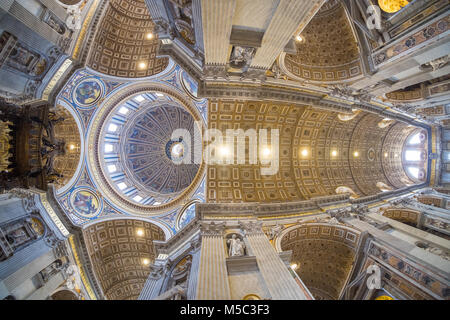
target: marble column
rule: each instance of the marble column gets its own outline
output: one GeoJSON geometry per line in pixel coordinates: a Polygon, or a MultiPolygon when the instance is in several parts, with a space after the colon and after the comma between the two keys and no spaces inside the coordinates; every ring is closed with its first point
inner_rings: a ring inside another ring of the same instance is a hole
{"type": "Polygon", "coordinates": [[[201,222],[201,247],[198,280],[196,291],[196,300],[229,300],[231,297],[226,264],[226,259],[224,239],[224,234],[225,224],[223,223],[218,224],[205,222],[201,222]]]}
{"type": "Polygon", "coordinates": [[[234,10],[236,5],[236,0],[201,0],[201,11],[203,31],[203,36],[205,55],[205,65],[218,66],[224,66],[228,63],[229,49],[229,44],[231,33],[234,10]]]}
{"type": "Polygon", "coordinates": [[[138,296],[138,300],[153,300],[161,294],[161,289],[164,283],[166,276],[166,269],[165,265],[159,264],[157,265],[153,264],[150,268],[151,270],[149,276],[139,297],[138,296]]]}
{"type": "Polygon", "coordinates": [[[306,26],[325,1],[323,0],[281,0],[277,8],[268,27],[265,31],[261,46],[257,51],[251,63],[251,68],[264,69],[269,69],[279,55],[283,52],[285,47],[288,43],[295,35],[295,33],[300,33],[306,26]]]}
{"type": "Polygon", "coordinates": [[[262,230],[262,222],[240,222],[241,228],[245,233],[246,237],[257,260],[258,267],[273,300],[307,300],[307,298],[288,270],[288,268],[280,258],[278,253],[269,241],[267,237],[262,230]]]}

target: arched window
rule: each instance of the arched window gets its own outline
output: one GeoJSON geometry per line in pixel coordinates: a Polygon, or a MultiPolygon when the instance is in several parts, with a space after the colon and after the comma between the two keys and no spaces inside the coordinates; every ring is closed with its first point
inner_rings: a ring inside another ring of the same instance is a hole
{"type": "Polygon", "coordinates": [[[396,121],[389,118],[385,118],[379,122],[378,125],[379,128],[385,128],[389,126],[395,122],[396,121]]]}
{"type": "Polygon", "coordinates": [[[415,131],[407,139],[403,148],[403,155],[402,160],[405,171],[409,177],[414,181],[424,181],[426,177],[427,148],[426,141],[426,133],[423,131],[415,131]]]}
{"type": "Polygon", "coordinates": [[[377,182],[376,186],[383,192],[390,191],[392,190],[392,187],[391,187],[386,184],[382,182],[377,182]]]}
{"type": "Polygon", "coordinates": [[[353,199],[358,198],[358,196],[351,188],[344,186],[340,186],[335,189],[336,194],[341,194],[350,193],[350,198],[353,199]]]}
{"type": "Polygon", "coordinates": [[[339,113],[338,115],[338,119],[342,121],[349,121],[355,118],[361,111],[362,110],[357,109],[352,109],[352,114],[345,114],[339,113]]]}

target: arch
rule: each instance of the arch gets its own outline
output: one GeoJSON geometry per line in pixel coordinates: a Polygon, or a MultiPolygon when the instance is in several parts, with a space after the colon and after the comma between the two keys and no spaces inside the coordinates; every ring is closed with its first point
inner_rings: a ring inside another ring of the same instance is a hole
{"type": "Polygon", "coordinates": [[[377,182],[376,185],[378,189],[379,187],[380,191],[385,192],[393,190],[394,189],[386,184],[387,183],[381,182],[377,182]]]}
{"type": "Polygon", "coordinates": [[[409,209],[389,208],[388,208],[383,211],[382,215],[388,218],[407,224],[416,228],[418,224],[421,216],[421,212],[409,209]]]}
{"type": "Polygon", "coordinates": [[[279,101],[271,101],[265,102],[248,100],[242,101],[226,99],[211,99],[208,126],[215,128],[239,128],[245,131],[255,129],[255,121],[258,116],[265,117],[258,124],[259,128],[279,130],[279,169],[277,175],[266,176],[262,182],[258,177],[259,165],[249,165],[236,167],[214,164],[208,166],[208,185],[207,200],[213,202],[269,202],[278,201],[282,202],[308,200],[316,197],[334,195],[337,187],[346,186],[350,188],[359,196],[368,196],[380,193],[375,183],[381,181],[396,188],[401,188],[407,186],[400,178],[409,180],[401,166],[401,149],[405,137],[401,136],[403,131],[410,132],[418,128],[404,123],[398,122],[386,128],[380,128],[376,125],[384,118],[362,110],[353,120],[344,122],[339,120],[339,113],[328,111],[311,106],[297,106],[279,101]],[[232,182],[234,176],[246,181],[232,182]],[[394,185],[389,179],[388,174],[398,182],[394,185]],[[399,158],[394,158],[394,152],[398,151],[399,158]],[[384,159],[383,148],[389,157],[384,159]],[[392,167],[386,164],[392,160],[392,167]],[[233,110],[240,110],[239,115],[233,110]]]}
{"type": "Polygon", "coordinates": [[[144,0],[111,0],[108,5],[107,9],[96,34],[93,48],[92,48],[87,61],[87,66],[95,70],[104,74],[120,77],[131,78],[138,78],[150,76],[162,72],[166,67],[168,63],[168,57],[158,58],[156,57],[159,46],[159,41],[155,32],[155,25],[152,20],[144,0]]]}
{"type": "Polygon", "coordinates": [[[132,216],[133,217],[113,216],[105,216],[103,217],[99,217],[86,223],[81,228],[85,229],[89,227],[98,223],[114,220],[126,220],[128,219],[133,220],[137,220],[150,223],[155,225],[159,227],[164,233],[166,242],[168,240],[174,235],[171,229],[166,225],[158,220],[146,217],[132,216]]]}
{"type": "Polygon", "coordinates": [[[303,41],[296,41],[297,54],[282,54],[280,61],[280,67],[288,76],[299,81],[306,81],[319,84],[328,83],[339,83],[355,81],[363,76],[363,69],[357,40],[347,13],[343,5],[339,1],[334,0],[326,2],[318,12],[308,24],[301,34],[303,41]]]}
{"type": "Polygon", "coordinates": [[[445,201],[446,200],[442,197],[430,195],[420,195],[418,196],[417,197],[417,201],[424,204],[437,207],[439,208],[443,208],[445,201]]]}
{"type": "Polygon", "coordinates": [[[79,126],[76,119],[70,111],[62,106],[58,105],[54,111],[54,118],[57,122],[53,125],[53,130],[54,138],[59,142],[63,142],[65,145],[64,153],[56,156],[53,160],[53,168],[57,173],[62,175],[62,177],[57,177],[54,183],[57,188],[61,188],[70,183],[77,174],[76,174],[79,169],[83,144],[82,137],[79,126]],[[61,121],[58,119],[64,119],[61,121]]]}
{"type": "Polygon", "coordinates": [[[414,130],[411,134],[407,136],[406,140],[404,143],[402,153],[402,161],[403,167],[406,172],[407,176],[412,180],[417,182],[421,182],[425,181],[427,173],[427,149],[426,139],[427,135],[425,131],[420,129],[418,130],[414,130]]]}
{"type": "Polygon", "coordinates": [[[283,231],[275,241],[276,250],[281,251],[292,250],[292,263],[297,264],[298,268],[295,270],[316,299],[338,299],[350,273],[352,270],[361,233],[357,230],[340,224],[320,223],[306,223],[292,226],[283,231]]]}
{"type": "Polygon", "coordinates": [[[336,194],[343,194],[350,193],[350,198],[353,199],[358,198],[358,196],[355,191],[354,192],[351,188],[344,186],[340,186],[335,189],[336,194]]]}
{"type": "Polygon", "coordinates": [[[75,292],[71,290],[67,289],[63,289],[55,292],[50,296],[52,300],[79,300],[78,294],[75,292]]]}
{"type": "Polygon", "coordinates": [[[132,300],[137,299],[146,281],[150,271],[149,265],[156,259],[156,253],[153,244],[155,240],[162,241],[166,240],[164,231],[155,224],[136,219],[114,219],[93,224],[83,229],[83,236],[93,267],[95,273],[106,298],[110,300],[132,300]]]}
{"type": "Polygon", "coordinates": [[[378,123],[378,127],[383,129],[386,128],[396,122],[394,121],[396,120],[394,120],[387,118],[385,118],[378,123]]]}
{"type": "Polygon", "coordinates": [[[345,122],[345,121],[349,121],[354,119],[354,118],[362,111],[358,109],[356,110],[352,110],[352,114],[345,114],[339,113],[338,115],[338,119],[345,122]]]}
{"type": "Polygon", "coordinates": [[[65,185],[60,186],[56,190],[56,194],[62,194],[70,189],[75,183],[82,170],[83,166],[83,160],[85,153],[85,143],[83,125],[79,116],[76,111],[63,100],[57,98],[58,104],[56,107],[56,110],[60,110],[63,109],[70,114],[71,117],[75,122],[77,126],[77,130],[80,136],[79,143],[80,143],[79,152],[79,156],[80,160],[70,180],[65,183],[65,185]]]}
{"type": "Polygon", "coordinates": [[[190,201],[181,208],[180,212],[177,217],[176,226],[177,230],[180,230],[195,218],[195,206],[197,203],[201,203],[201,199],[192,199],[194,200],[190,201]],[[191,211],[194,210],[194,212],[191,211]]]}
{"type": "Polygon", "coordinates": [[[398,122],[388,127],[388,133],[384,139],[381,154],[381,163],[383,170],[385,179],[380,179],[376,181],[386,180],[387,184],[391,185],[395,188],[401,188],[418,182],[410,178],[407,174],[402,161],[402,156],[405,142],[410,134],[418,129],[417,127],[411,126],[398,122]]]}

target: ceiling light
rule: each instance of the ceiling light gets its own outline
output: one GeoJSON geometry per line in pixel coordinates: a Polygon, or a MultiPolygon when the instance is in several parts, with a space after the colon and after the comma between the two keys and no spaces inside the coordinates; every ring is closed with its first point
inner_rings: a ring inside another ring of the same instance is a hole
{"type": "Polygon", "coordinates": [[[384,153],[384,157],[387,158],[388,157],[388,153],[386,153],[388,152],[384,153]]]}
{"type": "Polygon", "coordinates": [[[294,263],[295,264],[291,264],[290,266],[293,270],[297,269],[298,265],[294,263]]]}
{"type": "Polygon", "coordinates": [[[70,143],[69,149],[71,150],[75,149],[75,145],[71,144],[70,143]]]}
{"type": "Polygon", "coordinates": [[[145,257],[142,261],[143,264],[145,265],[149,265],[150,264],[150,260],[146,258],[145,257]]]}
{"type": "Polygon", "coordinates": [[[153,39],[154,36],[153,33],[147,33],[146,36],[147,39],[149,40],[153,39]]]}
{"type": "Polygon", "coordinates": [[[332,156],[335,157],[337,156],[337,151],[335,150],[334,149],[331,153],[332,156]]]}
{"type": "Polygon", "coordinates": [[[144,62],[140,62],[138,65],[138,68],[141,69],[141,70],[146,68],[147,66],[148,65],[144,62]]]}
{"type": "Polygon", "coordinates": [[[308,150],[307,149],[303,149],[301,152],[301,155],[305,157],[308,155],[308,150]]]}
{"type": "Polygon", "coordinates": [[[295,39],[297,40],[295,41],[301,42],[305,39],[300,35],[297,35],[295,39]]]}
{"type": "Polygon", "coordinates": [[[359,156],[359,152],[357,151],[354,152],[354,157],[358,157],[359,156]]]}
{"type": "Polygon", "coordinates": [[[144,230],[140,229],[139,228],[136,232],[137,236],[141,236],[140,237],[144,235],[144,230]]]}
{"type": "Polygon", "coordinates": [[[219,155],[223,157],[225,157],[229,155],[230,153],[230,149],[225,145],[219,147],[219,155]]]}
{"type": "Polygon", "coordinates": [[[270,156],[271,152],[271,149],[268,147],[264,147],[261,152],[262,152],[262,156],[265,157],[266,157],[270,156]]]}

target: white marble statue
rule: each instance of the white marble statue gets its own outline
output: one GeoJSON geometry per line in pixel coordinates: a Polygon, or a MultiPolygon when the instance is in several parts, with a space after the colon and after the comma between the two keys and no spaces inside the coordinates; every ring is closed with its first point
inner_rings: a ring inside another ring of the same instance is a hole
{"type": "Polygon", "coordinates": [[[228,240],[227,243],[230,244],[229,251],[229,255],[230,257],[243,256],[245,255],[245,244],[238,238],[237,238],[235,234],[233,234],[231,239],[228,240]]]}

